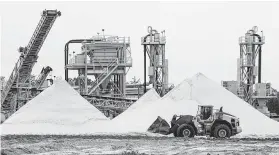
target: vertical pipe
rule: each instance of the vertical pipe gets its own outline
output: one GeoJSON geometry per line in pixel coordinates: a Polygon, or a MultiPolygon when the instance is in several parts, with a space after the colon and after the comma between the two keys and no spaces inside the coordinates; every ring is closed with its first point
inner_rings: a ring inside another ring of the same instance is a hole
{"type": "MultiPolygon", "coordinates": [[[[126,97],[126,74],[124,74],[122,75],[123,79],[122,86],[121,85],[122,89],[123,90],[121,90],[123,94],[123,97],[126,97]]],[[[124,69],[125,71],[125,68],[124,69]]]]}
{"type": "MultiPolygon", "coordinates": [[[[116,78],[116,87],[120,87],[119,86],[119,75],[117,73],[116,78]]],[[[115,88],[115,93],[116,95],[118,91],[117,88],[115,88]]],[[[114,94],[114,96],[115,96],[115,95],[114,94]]]]}
{"type": "Polygon", "coordinates": [[[119,88],[121,84],[121,78],[119,74],[118,77],[118,86],[117,87],[119,88]]]}
{"type": "Polygon", "coordinates": [[[68,76],[67,78],[68,73],[67,75],[67,70],[66,66],[68,62],[67,56],[68,54],[68,43],[66,43],[65,48],[65,52],[64,50],[65,54],[64,52],[65,56],[64,54],[65,60],[65,80],[68,81],[68,76]]]}
{"type": "MultiPolygon", "coordinates": [[[[113,75],[113,83],[116,84],[116,77],[115,76],[117,75],[113,75]]],[[[112,86],[112,87],[114,94],[116,93],[116,89],[112,86]]]]}
{"type": "Polygon", "coordinates": [[[261,45],[259,45],[260,47],[259,46],[259,51],[258,64],[258,83],[261,83],[261,57],[262,53],[261,49],[261,45]]]}
{"type": "Polygon", "coordinates": [[[146,45],[144,45],[144,93],[146,93],[146,45]]]}
{"type": "MultiPolygon", "coordinates": [[[[120,88],[122,80],[121,79],[120,75],[116,75],[118,76],[118,83],[117,87],[120,88]]],[[[119,90],[117,88],[117,96],[119,94],[119,90]]]]}
{"type": "Polygon", "coordinates": [[[68,42],[67,44],[66,42],[65,49],[65,79],[68,83],[68,68],[66,68],[67,63],[68,65],[68,60],[69,48],[69,44],[71,42],[68,42]]]}
{"type": "Polygon", "coordinates": [[[78,70],[78,79],[77,77],[79,89],[79,93],[81,93],[81,89],[82,91],[81,87],[80,74],[80,70],[78,70]]]}
{"type": "Polygon", "coordinates": [[[88,95],[87,80],[87,49],[85,49],[85,73],[84,71],[85,77],[85,95],[88,95]]]}
{"type": "Polygon", "coordinates": [[[156,91],[158,90],[157,87],[158,89],[157,84],[157,67],[156,56],[156,52],[154,48],[154,45],[150,45],[150,54],[152,58],[151,60],[150,58],[150,64],[154,64],[152,65],[153,69],[153,75],[152,82],[153,86],[156,90],[156,91]]]}
{"type": "Polygon", "coordinates": [[[165,51],[164,47],[165,49],[164,45],[161,45],[162,53],[162,63],[161,61],[162,65],[162,95],[164,95],[165,94],[166,86],[167,88],[166,84],[165,79],[166,81],[165,77],[165,73],[166,75],[165,70],[166,66],[165,65],[165,51]]]}

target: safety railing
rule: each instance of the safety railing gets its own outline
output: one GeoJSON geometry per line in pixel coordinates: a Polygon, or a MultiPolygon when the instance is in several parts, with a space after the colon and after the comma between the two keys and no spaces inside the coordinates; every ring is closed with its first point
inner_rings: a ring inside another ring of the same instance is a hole
{"type": "MultiPolygon", "coordinates": [[[[71,58],[70,57],[68,64],[73,65],[71,64],[76,64],[76,62],[74,61],[76,61],[75,57],[71,58]]],[[[88,61],[88,60],[87,59],[87,61],[88,61]]],[[[90,62],[90,61],[89,60],[89,62],[90,62]]]]}
{"type": "MultiPolygon", "coordinates": [[[[87,58],[87,63],[88,65],[93,64],[100,63],[104,64],[102,63],[107,63],[109,65],[112,63],[110,62],[116,61],[114,60],[118,58],[109,58],[105,59],[101,58],[103,59],[99,58],[93,58],[92,60],[88,59],[87,58]]],[[[121,64],[132,64],[133,59],[131,58],[133,57],[128,57],[124,59],[118,59],[118,63],[121,64]]],[[[82,63],[77,63],[75,57],[71,58],[69,61],[69,65],[79,64],[80,65],[85,64],[84,62],[82,63]]]]}
{"type": "Polygon", "coordinates": [[[130,37],[122,37],[107,35],[96,35],[98,36],[93,36],[92,39],[96,41],[106,42],[111,43],[130,43],[130,37]]]}
{"type": "Polygon", "coordinates": [[[117,58],[93,58],[92,61],[92,63],[109,63],[109,65],[108,66],[112,64],[117,60],[119,61],[119,59],[117,58]]]}
{"type": "Polygon", "coordinates": [[[241,36],[240,38],[239,36],[239,41],[240,45],[242,43],[264,43],[265,41],[265,37],[263,36],[261,36],[261,41],[255,36],[241,36]]]}
{"type": "Polygon", "coordinates": [[[160,36],[159,39],[155,39],[155,38],[153,35],[152,37],[148,36],[148,38],[147,36],[145,40],[144,38],[146,37],[142,37],[141,40],[142,44],[145,43],[157,42],[161,44],[165,44],[166,42],[166,36],[160,36]]]}
{"type": "Polygon", "coordinates": [[[128,57],[125,59],[119,59],[119,64],[132,64],[132,57],[128,57]]]}

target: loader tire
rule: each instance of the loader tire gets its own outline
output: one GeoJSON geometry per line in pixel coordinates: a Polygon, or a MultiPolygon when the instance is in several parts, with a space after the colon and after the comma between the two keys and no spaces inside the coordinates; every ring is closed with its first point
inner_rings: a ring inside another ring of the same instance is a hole
{"type": "Polygon", "coordinates": [[[231,137],[231,130],[228,125],[224,124],[221,124],[217,125],[214,129],[213,134],[215,138],[227,138],[231,137]]]}
{"type": "Polygon", "coordinates": [[[196,136],[195,135],[195,131],[193,127],[191,125],[187,124],[185,124],[181,125],[179,128],[178,126],[177,132],[177,136],[180,137],[188,137],[188,138],[196,136]]]}

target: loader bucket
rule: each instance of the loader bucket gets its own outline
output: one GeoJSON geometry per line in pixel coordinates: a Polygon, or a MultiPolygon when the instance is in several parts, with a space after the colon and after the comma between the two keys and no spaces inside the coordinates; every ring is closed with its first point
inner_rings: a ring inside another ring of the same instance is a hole
{"type": "Polygon", "coordinates": [[[170,130],[170,127],[166,120],[162,119],[159,115],[156,120],[153,123],[148,129],[148,132],[157,133],[165,135],[168,135],[170,130]]]}

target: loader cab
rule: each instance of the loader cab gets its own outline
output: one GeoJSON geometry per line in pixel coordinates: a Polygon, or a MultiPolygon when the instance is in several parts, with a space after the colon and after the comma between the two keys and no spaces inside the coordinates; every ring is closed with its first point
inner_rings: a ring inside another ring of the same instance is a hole
{"type": "Polygon", "coordinates": [[[202,120],[206,120],[207,119],[211,116],[213,115],[213,106],[209,105],[202,105],[198,106],[198,114],[196,114],[200,116],[202,120]]]}

